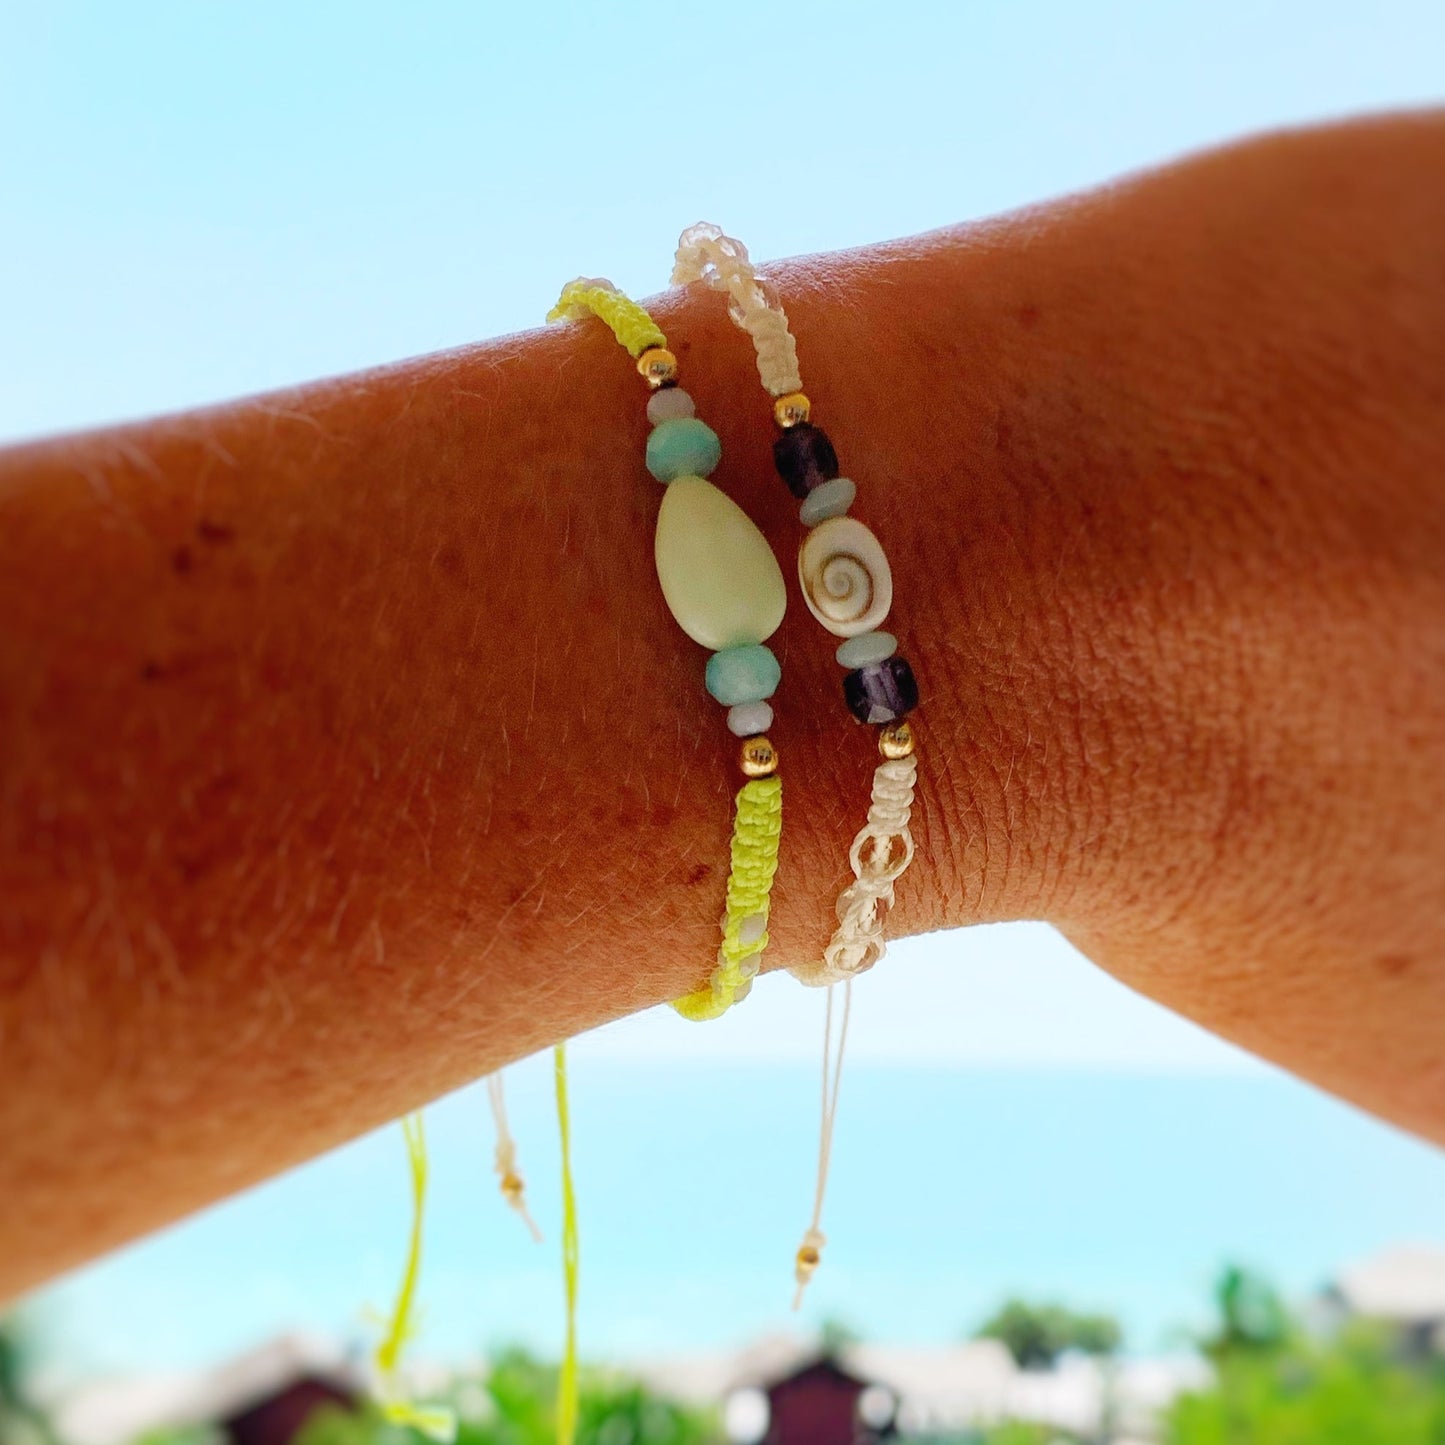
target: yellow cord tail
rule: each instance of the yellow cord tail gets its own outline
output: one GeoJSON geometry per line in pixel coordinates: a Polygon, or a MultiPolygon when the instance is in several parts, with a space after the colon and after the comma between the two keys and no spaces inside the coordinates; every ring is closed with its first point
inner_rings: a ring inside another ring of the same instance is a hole
{"type": "Polygon", "coordinates": [[[456,1437],[455,1413],[442,1407],[419,1406],[407,1400],[396,1375],[405,1346],[415,1333],[415,1304],[419,1282],[425,1205],[428,1177],[428,1160],[422,1114],[414,1113],[403,1118],[402,1128],[408,1156],[412,1201],[412,1216],[407,1254],[402,1277],[389,1320],[374,1353],[381,1410],[387,1420],[412,1427],[433,1440],[449,1445],[456,1437]]]}
{"type": "Polygon", "coordinates": [[[777,866],[782,819],[781,781],[777,774],[748,781],[737,795],[722,943],[718,952],[717,967],[707,986],[674,1001],[672,1006],[685,1018],[695,1021],[714,1020],[748,995],[768,941],[769,898],[777,866]]]}
{"type": "Polygon", "coordinates": [[[554,1051],[554,1072],[561,1152],[561,1171],[563,1216],[562,1231],[566,1324],[565,1346],[559,1374],[556,1414],[558,1445],[573,1445],[578,1421],[578,1373],[576,1316],[578,1291],[579,1251],[576,1204],[571,1163],[571,1141],[567,1076],[566,1043],[556,1045],[554,1051]]]}
{"type": "Polygon", "coordinates": [[[402,1123],[411,1179],[412,1213],[408,1249],[402,1277],[386,1330],[375,1351],[375,1362],[378,1370],[385,1379],[395,1374],[404,1346],[414,1333],[415,1299],[419,1280],[424,1210],[428,1172],[424,1125],[420,1113],[405,1116],[402,1123]]]}
{"type": "Polygon", "coordinates": [[[580,278],[567,284],[546,319],[550,322],[581,319],[590,315],[602,320],[610,329],[619,343],[636,359],[651,348],[666,348],[666,338],[647,311],[604,280],[580,278]]]}

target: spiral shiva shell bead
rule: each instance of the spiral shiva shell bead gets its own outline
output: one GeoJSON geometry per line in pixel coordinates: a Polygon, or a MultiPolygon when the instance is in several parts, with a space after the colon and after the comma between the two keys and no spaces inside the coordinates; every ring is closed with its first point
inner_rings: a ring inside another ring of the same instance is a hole
{"type": "Polygon", "coordinates": [[[850,515],[827,518],[808,533],[799,550],[798,567],[802,594],[811,613],[827,630],[840,637],[853,636],[876,629],[889,614],[893,593],[891,570],[882,547],[870,529],[850,515]]]}

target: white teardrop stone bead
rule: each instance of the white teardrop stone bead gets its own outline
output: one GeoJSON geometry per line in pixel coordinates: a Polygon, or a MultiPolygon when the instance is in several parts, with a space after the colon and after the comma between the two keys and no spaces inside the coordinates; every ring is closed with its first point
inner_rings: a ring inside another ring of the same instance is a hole
{"type": "Polygon", "coordinates": [[[780,567],[766,539],[742,509],[710,482],[696,477],[680,477],[668,483],[663,495],[656,529],[655,560],[664,597],[679,626],[697,643],[714,650],[763,642],[779,627],[786,608],[786,588],[780,567]]]}
{"type": "Polygon", "coordinates": [[[798,565],[802,595],[813,616],[834,635],[847,638],[873,630],[888,616],[893,596],[892,572],[882,548],[869,528],[851,516],[837,516],[824,521],[810,531],[799,550],[798,565]]]}

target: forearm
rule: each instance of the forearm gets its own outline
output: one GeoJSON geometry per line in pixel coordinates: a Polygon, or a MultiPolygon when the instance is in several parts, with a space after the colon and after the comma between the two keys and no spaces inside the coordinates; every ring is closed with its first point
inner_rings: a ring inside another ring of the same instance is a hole
{"type": "MultiPolygon", "coordinates": [[[[657,490],[639,465],[645,428],[637,377],[600,328],[563,328],[193,416],[18,450],[0,458],[0,897],[0,1151],[7,1179],[3,1292],[325,1147],[548,1041],[697,986],[715,952],[734,774],[731,741],[700,682],[704,654],[674,630],[652,574],[657,490]]],[[[1438,385],[1445,365],[1445,126],[1424,120],[1264,143],[1087,199],[979,228],[779,267],[812,396],[899,583],[892,623],[924,686],[918,862],[900,886],[895,932],[1018,916],[1051,918],[1121,977],[1258,1050],[1417,1129],[1445,1136],[1438,1021],[1445,998],[1440,870],[1445,847],[1445,436],[1438,385]]],[[[776,967],[820,948],[866,797],[872,738],[847,722],[828,641],[796,605],[778,637],[785,679],[776,704],[787,816],[768,962],[776,967]]],[[[719,480],[787,555],[798,537],[795,505],[770,472],[768,424],[747,348],[712,295],[657,308],[701,409],[725,444],[719,480]]]]}

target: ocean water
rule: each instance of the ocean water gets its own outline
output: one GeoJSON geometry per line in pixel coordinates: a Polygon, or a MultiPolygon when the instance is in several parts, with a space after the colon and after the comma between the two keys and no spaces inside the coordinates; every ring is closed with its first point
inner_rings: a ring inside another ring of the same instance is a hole
{"type": "MultiPolygon", "coordinates": [[[[800,1320],[790,1314],[790,1262],[810,1206],[817,1114],[817,1074],[800,1064],[629,1061],[583,1055],[574,1064],[575,1165],[582,1229],[581,1333],[585,1354],[625,1359],[741,1345],[760,1334],[836,1317],[872,1339],[919,1343],[959,1337],[1008,1294],[1020,1293],[1118,1313],[1135,1351],[1169,1347],[1205,1320],[1209,1280],[1226,1259],[1261,1267],[1295,1298],[1320,1287],[1342,1263],[1401,1240],[1445,1245],[1445,1155],[1275,1072],[1195,1077],[1071,1070],[914,1068],[863,1063],[846,1075],[825,1224],[831,1243],[800,1320]]],[[[386,1307],[400,1266],[408,1212],[400,1131],[388,1128],[71,1276],[33,1299],[28,1309],[55,1363],[69,1370],[167,1370],[205,1365],[292,1327],[363,1338],[363,1307],[386,1307]]],[[[490,1123],[483,1091],[466,1089],[427,1111],[434,1166],[417,1355],[451,1361],[509,1340],[555,1352],[560,1331],[556,1142],[547,1057],[509,1072],[509,1097],[535,1209],[550,1239],[534,1247],[498,1198],[490,1168],[490,1123]]]]}

